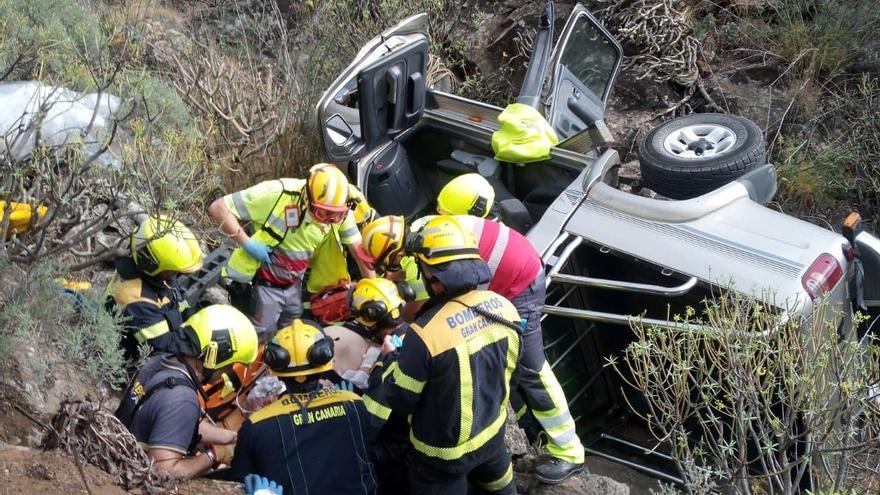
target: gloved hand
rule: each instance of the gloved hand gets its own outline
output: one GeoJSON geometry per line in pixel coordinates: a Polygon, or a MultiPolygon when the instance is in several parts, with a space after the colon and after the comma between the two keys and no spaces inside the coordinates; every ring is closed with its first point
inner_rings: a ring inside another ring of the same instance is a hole
{"type": "Polygon", "coordinates": [[[254,412],[260,409],[266,405],[276,400],[281,394],[285,392],[286,387],[282,381],[276,376],[265,376],[258,379],[254,387],[249,393],[245,402],[246,404],[247,412],[254,412]]]}
{"type": "Polygon", "coordinates": [[[272,249],[256,240],[252,239],[248,239],[241,247],[254,259],[263,263],[270,263],[271,261],[270,256],[272,249]]]}
{"type": "Polygon", "coordinates": [[[256,474],[249,474],[244,478],[245,494],[248,495],[283,495],[283,487],[265,477],[260,476],[256,474]]]}

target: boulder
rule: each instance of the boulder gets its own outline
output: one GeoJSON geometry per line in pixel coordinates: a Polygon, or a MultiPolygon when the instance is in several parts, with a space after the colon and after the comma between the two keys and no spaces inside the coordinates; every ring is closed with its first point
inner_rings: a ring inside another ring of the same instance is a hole
{"type": "Polygon", "coordinates": [[[573,476],[558,485],[539,484],[535,486],[528,492],[532,495],[629,495],[630,491],[629,487],[623,484],[603,476],[586,473],[573,476]]]}

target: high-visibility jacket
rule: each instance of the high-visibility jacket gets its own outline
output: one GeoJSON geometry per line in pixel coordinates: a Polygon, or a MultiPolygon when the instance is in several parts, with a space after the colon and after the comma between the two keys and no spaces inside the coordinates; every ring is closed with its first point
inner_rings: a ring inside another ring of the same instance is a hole
{"type": "MultiPolygon", "coordinates": [[[[242,282],[248,282],[257,274],[263,279],[276,285],[288,285],[300,281],[314,254],[316,248],[330,232],[332,226],[314,221],[308,212],[303,193],[306,183],[304,179],[283,178],[263,182],[244,190],[225,196],[224,202],[228,210],[240,220],[253,222],[257,230],[251,238],[272,248],[272,263],[262,265],[240,247],[234,250],[223,270],[223,276],[242,282]]],[[[351,244],[360,242],[360,235],[350,211],[338,229],[342,243],[351,244]]]]}
{"type": "Polygon", "coordinates": [[[176,352],[176,337],[172,331],[179,329],[183,322],[182,312],[188,305],[174,284],[174,279],[164,280],[149,276],[140,271],[130,257],[123,257],[115,261],[116,272],[107,287],[105,305],[109,311],[118,311],[123,317],[123,325],[124,331],[121,343],[126,359],[133,360],[139,358],[138,345],[147,341],[155,352],[176,352]]]}
{"type": "Polygon", "coordinates": [[[316,248],[310,267],[310,271],[306,286],[307,290],[310,294],[316,294],[329,287],[337,284],[341,281],[351,281],[351,276],[348,270],[348,266],[343,243],[339,234],[339,225],[332,225],[330,231],[316,248]]]}
{"type": "Polygon", "coordinates": [[[418,264],[413,256],[404,256],[400,262],[401,268],[404,272],[405,281],[408,283],[415,293],[415,301],[419,302],[427,300],[429,296],[424,282],[419,271],[418,264]]]}
{"type": "Polygon", "coordinates": [[[398,414],[410,415],[410,440],[415,450],[433,461],[447,465],[463,465],[469,462],[468,456],[475,453],[501,433],[506,420],[510,378],[516,366],[521,346],[519,333],[513,328],[481,315],[474,307],[515,324],[520,320],[517,311],[509,301],[492,291],[475,290],[462,293],[443,294],[429,300],[406,332],[406,338],[402,347],[386,359],[384,371],[373,371],[382,375],[382,386],[365,394],[365,404],[374,419],[387,419],[392,411],[398,414]]]}

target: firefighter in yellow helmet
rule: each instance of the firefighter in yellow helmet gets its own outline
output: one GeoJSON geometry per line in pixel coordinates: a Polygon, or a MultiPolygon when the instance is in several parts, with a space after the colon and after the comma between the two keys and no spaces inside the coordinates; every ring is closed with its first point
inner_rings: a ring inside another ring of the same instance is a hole
{"type": "Polygon", "coordinates": [[[415,258],[404,251],[404,240],[409,231],[403,216],[382,216],[367,224],[362,230],[363,243],[359,255],[366,264],[387,279],[398,282],[405,281],[414,292],[413,300],[408,302],[405,312],[404,318],[410,322],[418,308],[429,298],[426,288],[421,278],[415,258]]]}
{"type": "MultiPolygon", "coordinates": [[[[238,245],[222,272],[224,278],[243,284],[252,283],[251,317],[263,341],[269,340],[276,330],[289,324],[302,314],[302,278],[311,261],[318,246],[333,230],[333,225],[338,225],[339,241],[354,253],[360,246],[360,236],[348,204],[350,193],[348,180],[342,172],[333,165],[321,163],[312,167],[306,180],[284,178],[266,181],[216,200],[208,209],[209,216],[219,225],[220,230],[238,245]],[[240,222],[250,222],[255,230],[249,235],[240,222]]],[[[364,264],[361,275],[369,276],[371,272],[364,264]]]]}
{"type": "Polygon", "coordinates": [[[410,416],[410,439],[413,449],[409,464],[409,493],[467,493],[469,481],[490,493],[515,493],[511,460],[504,441],[510,381],[519,356],[521,323],[519,316],[511,303],[496,293],[476,288],[489,281],[489,268],[481,258],[473,237],[452,216],[440,216],[431,220],[407,242],[407,250],[416,255],[420,271],[431,296],[407,331],[403,345],[385,357],[381,386],[367,394],[373,403],[369,410],[378,420],[393,413],[410,416]]]}
{"type": "Polygon", "coordinates": [[[199,399],[199,388],[211,379],[214,374],[226,370],[235,363],[249,364],[256,359],[258,352],[258,339],[254,327],[246,316],[230,305],[212,305],[202,309],[186,320],[181,329],[181,340],[176,353],[157,355],[148,359],[127,388],[116,414],[122,423],[127,426],[159,470],[165,471],[176,477],[193,478],[231,460],[217,454],[222,451],[214,447],[233,444],[237,437],[235,432],[222,429],[203,420],[204,414],[199,399]],[[199,443],[208,445],[206,450],[199,452],[195,448],[199,443]]]}
{"type": "Polygon", "coordinates": [[[543,264],[539,255],[527,238],[501,222],[487,219],[494,199],[494,191],[486,179],[477,174],[464,174],[450,181],[438,194],[437,213],[455,215],[459,222],[475,236],[481,255],[491,268],[491,277],[488,288],[497,292],[510,300],[526,323],[523,334],[523,348],[517,374],[518,382],[511,396],[511,402],[530,438],[534,439],[540,431],[545,431],[548,439],[546,447],[551,456],[549,461],[535,466],[535,477],[546,483],[558,483],[584,469],[584,448],[576,432],[576,426],[562,388],[544,354],[541,320],[546,294],[546,286],[543,264]]]}
{"type": "Polygon", "coordinates": [[[371,420],[378,432],[370,445],[370,458],[375,470],[380,492],[384,495],[409,494],[407,484],[407,459],[412,448],[409,439],[409,426],[405,415],[390,413],[387,407],[373,399],[369,394],[381,387],[381,372],[386,369],[379,353],[383,347],[387,352],[402,344],[407,326],[402,316],[406,300],[413,297],[412,289],[404,282],[396,283],[383,278],[361,279],[355,287],[350,301],[356,319],[345,326],[371,342],[371,347],[364,353],[358,374],[363,373],[368,382],[362,385],[358,379],[345,378],[366,392],[363,398],[367,410],[371,412],[371,420]]]}
{"type": "Polygon", "coordinates": [[[376,485],[366,446],[368,416],[361,398],[352,392],[331,388],[323,388],[319,380],[324,374],[331,371],[335,342],[316,325],[297,319],[290,325],[280,330],[264,350],[264,360],[273,374],[281,378],[288,390],[278,399],[250,416],[240,430],[232,465],[231,478],[241,481],[249,474],[263,476],[280,484],[286,493],[343,494],[375,494],[376,485]]]}
{"type": "Polygon", "coordinates": [[[439,214],[452,215],[470,215],[483,218],[487,217],[493,206],[495,197],[495,190],[486,179],[477,173],[470,173],[458,176],[449,181],[439,194],[437,200],[437,210],[439,214]]]}
{"type": "Polygon", "coordinates": [[[188,306],[176,281],[177,274],[194,272],[202,266],[203,255],[195,236],[185,225],[165,215],[147,217],[131,235],[129,255],[115,259],[115,272],[106,290],[106,306],[108,310],[120,313],[124,320],[124,332],[121,339],[121,344],[128,362],[135,362],[139,356],[139,344],[148,343],[154,352],[175,352],[175,333],[184,321],[182,313],[188,306]]]}
{"type": "MultiPolygon", "coordinates": [[[[309,299],[304,302],[304,307],[310,311],[312,317],[324,325],[348,320],[351,316],[348,306],[348,298],[352,278],[349,272],[349,263],[340,234],[340,225],[332,225],[329,233],[317,247],[306,278],[306,291],[309,299]]],[[[359,232],[365,222],[376,215],[357,186],[349,184],[349,199],[348,204],[359,232]]],[[[362,277],[374,277],[374,272],[361,270],[362,277]]],[[[354,256],[356,262],[360,261],[354,256]]]]}

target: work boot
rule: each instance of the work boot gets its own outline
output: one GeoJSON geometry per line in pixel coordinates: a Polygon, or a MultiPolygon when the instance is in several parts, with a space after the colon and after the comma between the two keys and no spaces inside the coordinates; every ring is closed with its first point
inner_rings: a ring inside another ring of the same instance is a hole
{"type": "Polygon", "coordinates": [[[575,474],[582,472],[585,468],[583,463],[579,464],[572,463],[556,458],[552,458],[548,461],[538,466],[534,469],[534,476],[543,483],[550,484],[558,484],[575,474]]]}

